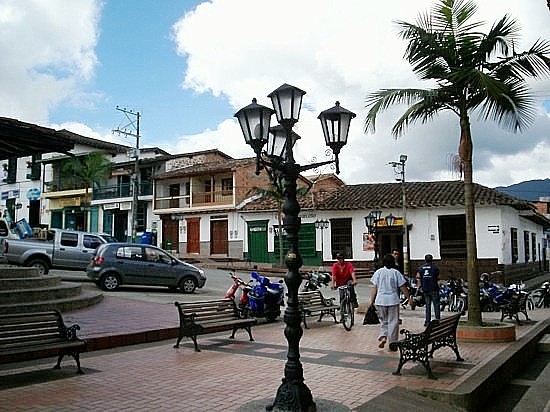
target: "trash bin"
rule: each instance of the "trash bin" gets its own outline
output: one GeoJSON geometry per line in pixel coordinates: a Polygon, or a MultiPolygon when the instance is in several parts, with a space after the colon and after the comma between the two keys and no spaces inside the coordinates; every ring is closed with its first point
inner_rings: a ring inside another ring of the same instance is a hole
{"type": "Polygon", "coordinates": [[[153,233],[151,232],[144,232],[141,236],[141,244],[146,244],[151,245],[153,242],[153,233]]]}
{"type": "Polygon", "coordinates": [[[165,250],[169,250],[168,251],[172,250],[172,240],[166,240],[165,243],[165,250]]]}

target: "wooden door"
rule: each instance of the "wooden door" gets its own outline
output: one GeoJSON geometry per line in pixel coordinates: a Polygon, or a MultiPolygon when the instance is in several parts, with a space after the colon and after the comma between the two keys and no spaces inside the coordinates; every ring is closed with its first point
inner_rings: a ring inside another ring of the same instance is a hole
{"type": "Polygon", "coordinates": [[[167,219],[162,219],[162,241],[161,245],[163,249],[168,250],[175,250],[179,251],[179,221],[175,220],[167,219]]]}
{"type": "Polygon", "coordinates": [[[187,224],[187,253],[195,253],[200,254],[200,218],[186,218],[187,224]]]}
{"type": "Polygon", "coordinates": [[[211,231],[210,235],[211,245],[211,254],[228,254],[228,220],[211,220],[211,231]]]}

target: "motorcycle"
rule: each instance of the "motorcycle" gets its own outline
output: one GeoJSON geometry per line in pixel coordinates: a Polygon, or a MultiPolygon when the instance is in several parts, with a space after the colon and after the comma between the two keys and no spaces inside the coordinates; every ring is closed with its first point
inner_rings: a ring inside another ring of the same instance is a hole
{"type": "Polygon", "coordinates": [[[330,284],[331,280],[331,275],[328,273],[310,272],[312,273],[306,273],[302,275],[305,280],[302,291],[313,291],[317,290],[322,287],[326,287],[330,284]]]}
{"type": "Polygon", "coordinates": [[[546,308],[550,307],[550,282],[547,281],[542,283],[541,287],[534,290],[530,293],[532,299],[534,304],[534,307],[539,308],[546,308]]]}
{"type": "MultiPolygon", "coordinates": [[[[507,287],[492,282],[489,274],[483,273],[480,278],[481,279],[480,294],[481,311],[499,311],[501,307],[507,305],[512,301],[519,298],[523,294],[527,295],[527,293],[523,290],[525,286],[523,282],[516,284],[512,284],[507,287]]],[[[528,310],[532,310],[534,308],[535,304],[531,296],[528,296],[526,304],[528,310]]]]}
{"type": "Polygon", "coordinates": [[[227,290],[226,298],[236,299],[237,290],[240,288],[242,292],[238,300],[238,307],[241,317],[245,318],[250,317],[264,317],[269,321],[273,321],[280,316],[281,311],[280,307],[285,305],[283,300],[284,292],[283,279],[276,283],[271,282],[269,278],[260,275],[254,271],[251,274],[252,280],[246,282],[232,272],[230,276],[235,283],[227,290]]]}
{"type": "MultiPolygon", "coordinates": [[[[415,277],[411,277],[407,283],[407,287],[409,291],[409,295],[413,298],[413,303],[410,309],[414,310],[417,307],[421,307],[425,305],[425,300],[424,295],[421,289],[417,284],[417,280],[415,277]]],[[[402,308],[406,308],[408,303],[408,299],[406,298],[404,293],[400,290],[400,300],[402,308]]]]}
{"type": "Polygon", "coordinates": [[[449,311],[456,312],[460,312],[464,311],[467,305],[467,292],[464,286],[464,283],[462,279],[458,279],[451,277],[447,283],[440,286],[440,310],[443,310],[447,307],[449,311]]]}

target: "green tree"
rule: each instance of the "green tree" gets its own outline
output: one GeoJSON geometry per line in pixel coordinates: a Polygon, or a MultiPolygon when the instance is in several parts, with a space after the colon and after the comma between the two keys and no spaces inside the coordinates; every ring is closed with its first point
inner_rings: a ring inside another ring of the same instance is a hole
{"type": "MultiPolygon", "coordinates": [[[[106,182],[110,175],[112,164],[101,152],[93,152],[81,157],[74,157],[68,160],[64,165],[61,172],[66,176],[72,176],[83,184],[85,188],[84,206],[88,207],[91,203],[91,200],[89,190],[96,184],[100,184],[106,182]]],[[[88,230],[87,211],[84,214],[84,230],[88,230]]]]}
{"type": "Polygon", "coordinates": [[[374,131],[376,118],[378,114],[394,104],[404,104],[408,107],[392,128],[392,134],[396,137],[401,136],[407,127],[417,121],[425,124],[441,111],[450,111],[458,116],[460,129],[458,156],[464,181],[466,228],[468,299],[468,324],[482,325],[479,295],[479,284],[473,190],[473,173],[472,166],[473,144],[470,125],[470,117],[475,111],[483,121],[492,120],[514,132],[521,131],[532,122],[534,115],[534,101],[525,80],[529,77],[535,78],[550,74],[550,44],[544,40],[538,40],[526,51],[518,53],[513,49],[519,34],[519,24],[507,14],[494,24],[486,35],[478,30],[484,23],[471,21],[477,10],[475,2],[463,0],[441,0],[435,3],[430,13],[419,14],[416,24],[399,21],[400,36],[409,43],[404,56],[421,80],[431,81],[436,87],[429,89],[382,89],[367,96],[367,114],[365,122],[365,131],[374,131]]]}

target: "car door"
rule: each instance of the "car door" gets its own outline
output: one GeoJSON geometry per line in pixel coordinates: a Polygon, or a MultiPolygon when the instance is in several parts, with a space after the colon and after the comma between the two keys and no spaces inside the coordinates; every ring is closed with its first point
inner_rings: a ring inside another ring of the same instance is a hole
{"type": "Polygon", "coordinates": [[[141,246],[133,245],[131,246],[122,246],[117,249],[114,266],[122,277],[122,282],[128,284],[144,284],[144,275],[145,269],[143,255],[143,249],[141,246]]]}
{"type": "MultiPolygon", "coordinates": [[[[59,235],[59,239],[58,244],[54,244],[54,259],[53,263],[55,267],[74,268],[78,268],[82,266],[79,245],[79,238],[78,240],[79,233],[70,231],[62,231],[59,235]]],[[[82,267],[85,268],[86,264],[82,267]]]]}
{"type": "Polygon", "coordinates": [[[89,262],[93,255],[97,247],[104,242],[102,238],[96,235],[90,234],[83,234],[82,239],[82,247],[81,252],[78,258],[80,262],[80,267],[85,268],[89,262]]]}
{"type": "Polygon", "coordinates": [[[172,263],[172,258],[165,252],[159,249],[145,246],[144,251],[145,262],[144,263],[145,269],[144,280],[145,284],[163,286],[176,286],[175,280],[176,278],[172,263]]]}

